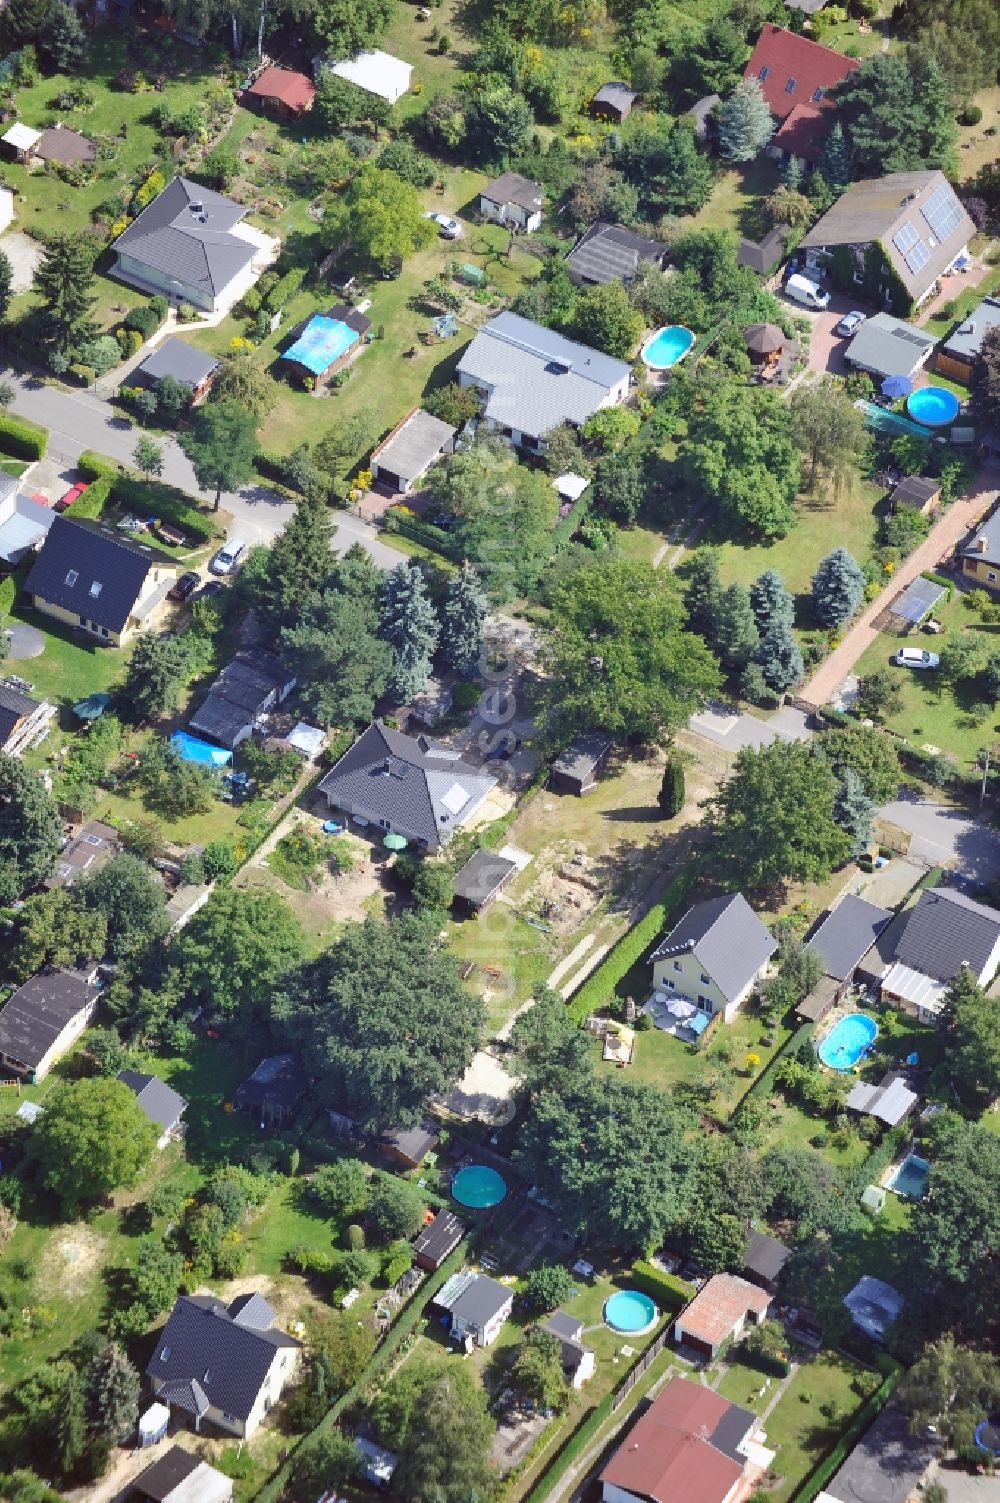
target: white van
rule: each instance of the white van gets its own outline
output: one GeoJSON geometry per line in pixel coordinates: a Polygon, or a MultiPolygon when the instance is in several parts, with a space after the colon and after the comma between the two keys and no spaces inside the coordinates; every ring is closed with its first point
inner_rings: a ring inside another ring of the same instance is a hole
{"type": "Polygon", "coordinates": [[[822,310],[828,306],[830,295],[815,283],[803,275],[796,273],[789,277],[784,289],[786,296],[795,301],[808,307],[822,310]]]}

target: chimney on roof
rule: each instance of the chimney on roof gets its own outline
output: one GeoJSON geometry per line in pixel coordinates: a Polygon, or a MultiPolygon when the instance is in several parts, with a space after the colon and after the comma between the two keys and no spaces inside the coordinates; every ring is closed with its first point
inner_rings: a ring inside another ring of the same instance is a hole
{"type": "Polygon", "coordinates": [[[981,553],[986,551],[988,544],[988,539],[985,535],[975,538],[974,551],[981,553]]]}

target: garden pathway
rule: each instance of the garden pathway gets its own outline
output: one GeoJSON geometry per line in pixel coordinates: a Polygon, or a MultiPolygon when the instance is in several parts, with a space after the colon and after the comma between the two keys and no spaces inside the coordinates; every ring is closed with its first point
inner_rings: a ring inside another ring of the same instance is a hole
{"type": "Polygon", "coordinates": [[[926,539],[899,565],[890,582],[876,598],[866,606],[840,643],[798,693],[797,698],[816,708],[828,703],[861,656],[880,634],[874,623],[903,588],[925,571],[935,569],[969,531],[996,502],[1000,491],[1000,470],[984,467],[979,473],[971,491],[953,503],[931,530],[926,539]]]}

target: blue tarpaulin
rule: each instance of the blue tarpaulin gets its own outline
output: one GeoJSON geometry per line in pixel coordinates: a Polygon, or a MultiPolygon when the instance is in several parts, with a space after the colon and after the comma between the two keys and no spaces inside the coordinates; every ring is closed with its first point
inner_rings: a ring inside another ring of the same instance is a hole
{"type": "Polygon", "coordinates": [[[170,744],[184,759],[203,765],[218,767],[226,766],[232,762],[232,752],[228,751],[192,736],[187,733],[178,731],[171,736],[170,744]]]}
{"type": "Polygon", "coordinates": [[[315,375],[322,375],[359,340],[360,335],[345,322],[320,315],[314,315],[299,337],[283,355],[282,359],[300,364],[315,375]]]}

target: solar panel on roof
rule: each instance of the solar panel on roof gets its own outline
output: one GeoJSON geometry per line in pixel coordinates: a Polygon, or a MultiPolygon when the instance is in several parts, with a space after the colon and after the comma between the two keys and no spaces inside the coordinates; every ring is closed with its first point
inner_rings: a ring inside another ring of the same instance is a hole
{"type": "Polygon", "coordinates": [[[912,222],[908,221],[893,234],[893,242],[900,253],[905,256],[908,251],[919,242],[919,236],[912,222]]]}
{"type": "Polygon", "coordinates": [[[928,262],[930,258],[929,250],[919,241],[904,257],[906,264],[911,272],[915,274],[921,270],[928,262]]]}
{"type": "Polygon", "coordinates": [[[940,241],[944,240],[958,227],[962,217],[962,209],[954,193],[948,184],[941,184],[931,195],[921,212],[931,229],[940,241]]]}

